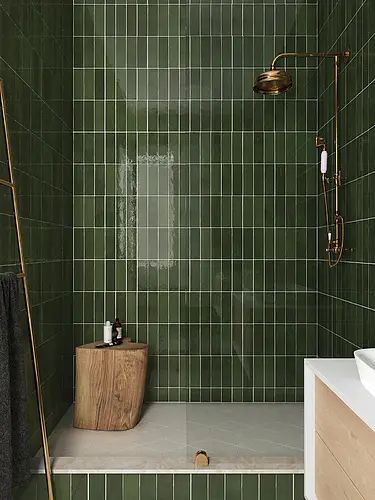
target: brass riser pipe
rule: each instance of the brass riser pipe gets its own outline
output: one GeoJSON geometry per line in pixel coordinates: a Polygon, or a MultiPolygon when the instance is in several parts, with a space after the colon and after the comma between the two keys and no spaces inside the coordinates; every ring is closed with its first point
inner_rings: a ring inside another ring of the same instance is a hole
{"type": "Polygon", "coordinates": [[[271,64],[271,71],[276,70],[275,65],[281,58],[294,57],[301,57],[334,58],[334,136],[335,158],[335,174],[334,178],[335,186],[335,236],[333,242],[333,247],[329,242],[328,255],[329,267],[334,267],[340,262],[344,248],[344,220],[340,213],[340,196],[341,174],[339,156],[339,70],[340,58],[348,59],[350,55],[349,50],[339,52],[287,52],[278,54],[273,60],[271,64]],[[336,258],[333,263],[331,259],[331,253],[335,254],[336,258]]]}
{"type": "Polygon", "coordinates": [[[50,461],[48,441],[45,418],[42,392],[34,332],[31,316],[31,307],[24,255],[23,250],[22,237],[20,225],[20,221],[13,167],[13,160],[11,148],[6,101],[3,81],[0,79],[0,99],[4,133],[9,175],[9,181],[1,180],[0,184],[11,188],[13,209],[21,271],[17,276],[22,280],[23,284],[29,334],[29,338],[31,350],[33,371],[34,375],[40,428],[41,434],[46,477],[48,496],[48,500],[54,500],[51,465],[50,461]]]}
{"type": "MultiPolygon", "coordinates": [[[[339,186],[341,178],[340,172],[339,159],[339,119],[338,115],[339,105],[338,84],[339,74],[339,60],[338,56],[335,56],[334,63],[334,102],[335,136],[334,140],[335,152],[335,213],[336,241],[338,246],[341,238],[339,233],[340,229],[339,219],[340,215],[339,192],[339,186]]],[[[340,243],[343,245],[343,242],[340,243]]]]}

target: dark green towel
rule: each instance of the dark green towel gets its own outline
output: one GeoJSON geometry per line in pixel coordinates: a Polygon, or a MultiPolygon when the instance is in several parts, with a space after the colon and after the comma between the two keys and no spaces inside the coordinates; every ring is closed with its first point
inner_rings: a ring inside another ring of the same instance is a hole
{"type": "Polygon", "coordinates": [[[0,487],[2,500],[12,500],[12,487],[17,485],[28,479],[30,474],[30,462],[29,437],[27,415],[27,401],[23,347],[23,343],[20,325],[19,287],[19,280],[14,273],[0,274],[0,487]]]}

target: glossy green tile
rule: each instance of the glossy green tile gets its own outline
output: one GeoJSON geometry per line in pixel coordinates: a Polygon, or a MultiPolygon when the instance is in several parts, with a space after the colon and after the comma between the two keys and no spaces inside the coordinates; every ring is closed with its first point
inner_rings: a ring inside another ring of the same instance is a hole
{"type": "Polygon", "coordinates": [[[240,474],[231,474],[225,476],[226,486],[225,488],[226,492],[226,496],[228,499],[239,500],[241,499],[242,491],[243,493],[242,482],[242,478],[240,474]]]}
{"type": "Polygon", "coordinates": [[[157,496],[157,476],[153,474],[145,474],[140,476],[140,500],[156,500],[157,496]]]}
{"type": "Polygon", "coordinates": [[[266,474],[261,476],[260,477],[260,496],[261,500],[276,500],[276,476],[272,474],[266,474]]]}
{"type": "Polygon", "coordinates": [[[224,499],[224,483],[225,479],[223,475],[218,475],[214,474],[216,475],[209,475],[208,479],[209,485],[209,497],[207,497],[211,500],[217,500],[224,499]]]}
{"type": "Polygon", "coordinates": [[[87,475],[83,474],[76,474],[71,476],[71,499],[74,500],[80,500],[87,497],[88,477],[87,475]]]}
{"type": "MultiPolygon", "coordinates": [[[[73,6],[58,4],[52,13],[48,5],[36,5],[28,1],[16,7],[6,3],[1,7],[0,18],[3,29],[3,42],[1,50],[2,74],[8,108],[11,144],[12,148],[24,246],[32,305],[32,315],[39,355],[44,369],[41,375],[43,380],[54,380],[56,391],[46,390],[45,400],[46,418],[51,429],[72,402],[72,390],[65,387],[65,382],[69,381],[72,368],[71,352],[68,346],[72,344],[72,329],[65,326],[73,323],[72,310],[72,217],[73,195],[72,168],[73,111],[70,103],[72,99],[73,56],[72,43],[72,22],[73,6]],[[55,314],[57,310],[64,310],[64,319],[55,314]],[[52,329],[49,325],[52,317],[56,317],[52,329]],[[63,336],[67,336],[67,342],[58,342],[63,336]],[[55,360],[55,364],[48,362],[48,357],[55,360]],[[24,21],[32,18],[32,23],[24,21]],[[48,344],[47,350],[41,346],[48,344]],[[56,18],[60,20],[57,27],[56,18]]],[[[0,260],[0,271],[18,271],[19,267],[11,202],[7,188],[2,187],[0,195],[0,218],[2,229],[3,250],[0,260]]],[[[37,480],[19,490],[17,494],[34,498],[39,491],[41,495],[45,492],[42,484],[37,480]]],[[[39,445],[37,418],[31,417],[31,443],[33,453],[39,445]]],[[[0,177],[8,180],[4,144],[3,140],[0,149],[0,177]]],[[[35,395],[33,384],[28,384],[30,400],[30,414],[32,414],[35,395]]],[[[80,114],[78,110],[76,117],[79,124],[80,114]]]]}
{"type": "Polygon", "coordinates": [[[299,475],[294,475],[294,496],[295,500],[303,500],[304,498],[304,476],[301,474],[297,474],[299,475]]]}
{"type": "Polygon", "coordinates": [[[101,500],[105,498],[106,480],[106,476],[103,474],[90,474],[88,477],[88,482],[89,498],[95,500],[101,500]]]}
{"type": "MultiPolygon", "coordinates": [[[[352,356],[352,352],[359,347],[372,347],[374,340],[372,335],[371,320],[373,313],[373,303],[368,288],[367,281],[371,274],[372,264],[372,256],[365,250],[371,247],[372,233],[368,228],[374,212],[374,205],[367,193],[373,186],[373,169],[369,164],[367,146],[363,150],[363,143],[367,143],[372,134],[371,125],[367,115],[368,103],[368,72],[361,78],[356,77],[361,68],[367,67],[371,58],[367,48],[371,42],[373,20],[367,15],[373,9],[372,2],[365,1],[355,9],[343,2],[339,2],[336,10],[329,5],[319,4],[320,14],[330,14],[334,27],[333,31],[323,30],[319,36],[319,42],[322,46],[334,42],[340,38],[342,32],[347,31],[346,42],[354,58],[352,67],[345,67],[343,83],[340,89],[347,104],[340,112],[340,119],[347,124],[345,133],[341,135],[340,140],[345,152],[341,157],[343,172],[350,177],[350,183],[342,198],[345,217],[351,223],[346,225],[346,242],[355,249],[352,253],[344,254],[345,265],[338,266],[333,273],[328,271],[324,262],[325,235],[322,230],[319,234],[320,261],[318,268],[318,322],[322,327],[319,333],[319,352],[321,356],[352,356]],[[353,165],[352,159],[361,154],[361,161],[353,165]],[[361,34],[361,41],[353,34],[358,28],[361,34]],[[352,324],[349,318],[361,318],[352,324]],[[370,308],[364,310],[363,306],[370,308]]],[[[322,111],[331,96],[324,92],[328,85],[328,79],[324,78],[319,87],[319,112],[322,112],[320,125],[322,133],[327,134],[331,132],[327,125],[328,110],[322,111]]]]}
{"type": "Polygon", "coordinates": [[[190,484],[191,484],[189,475],[181,474],[179,474],[174,476],[174,500],[186,500],[190,499],[190,484]]]}
{"type": "Polygon", "coordinates": [[[140,476],[135,474],[133,475],[124,475],[123,481],[124,485],[123,489],[125,498],[133,499],[138,499],[140,494],[140,476]]]}
{"type": "MultiPolygon", "coordinates": [[[[169,475],[160,474],[156,475],[112,475],[90,475],[88,482],[91,482],[92,478],[100,478],[98,484],[99,490],[89,488],[89,494],[80,489],[82,496],[76,498],[94,500],[104,498],[101,494],[104,478],[108,485],[119,476],[124,486],[123,492],[116,490],[111,497],[116,500],[123,498],[130,500],[137,500],[139,496],[138,484],[148,477],[148,482],[150,498],[156,498],[160,500],[172,500],[194,498],[201,500],[216,499],[234,500],[241,498],[262,498],[261,483],[267,500],[273,498],[280,500],[303,500],[303,475],[299,474],[295,475],[289,474],[275,476],[266,474],[261,475],[251,474],[219,474],[211,475],[201,473],[188,475],[181,474],[169,475]],[[193,496],[190,497],[190,484],[193,485],[193,496]],[[132,483],[134,487],[128,487],[132,483]]],[[[86,485],[87,476],[83,475],[62,475],[73,485],[86,485]]],[[[37,500],[42,500],[46,497],[40,492],[39,496],[31,497],[37,500]]],[[[66,500],[72,499],[67,491],[66,500]]]]}
{"type": "Polygon", "coordinates": [[[208,499],[208,476],[206,475],[192,475],[192,484],[191,488],[192,488],[191,492],[192,498],[193,500],[204,499],[208,499]]]}
{"type": "MultiPolygon", "coordinates": [[[[289,475],[277,475],[276,478],[276,499],[279,500],[283,500],[283,499],[287,500],[293,498],[293,476],[289,475]]],[[[297,498],[299,498],[298,495],[297,498]]]]}
{"type": "Polygon", "coordinates": [[[55,475],[54,480],[54,489],[55,495],[57,500],[62,500],[69,499],[70,497],[71,477],[67,474],[63,474],[61,475],[55,475]]]}
{"type": "MultiPolygon", "coordinates": [[[[85,178],[78,174],[74,209],[76,227],[87,227],[87,233],[76,235],[74,254],[77,292],[114,292],[115,303],[85,297],[84,322],[96,322],[103,304],[107,316],[116,303],[136,337],[148,339],[155,325],[162,325],[159,341],[154,344],[155,353],[166,357],[154,367],[158,375],[147,393],[163,397],[192,397],[202,400],[240,400],[253,397],[251,383],[256,385],[258,399],[284,383],[273,371],[273,358],[284,345],[273,340],[273,323],[286,323],[292,326],[308,323],[316,329],[316,317],[311,311],[315,304],[282,301],[285,290],[310,290],[311,265],[316,255],[306,245],[306,227],[315,227],[315,220],[308,215],[316,210],[316,177],[306,173],[315,161],[314,148],[308,160],[304,152],[315,131],[316,96],[306,93],[268,101],[250,92],[255,72],[269,65],[278,37],[310,44],[316,29],[313,5],[279,3],[274,6],[240,2],[232,5],[213,2],[206,4],[114,4],[98,7],[94,23],[85,23],[78,8],[75,23],[75,93],[76,113],[75,154],[77,173],[84,163],[85,178]],[[248,378],[237,354],[244,352],[244,340],[234,325],[250,325],[254,322],[271,325],[270,332],[256,348],[258,357],[250,364],[265,373],[248,378]],[[197,355],[213,356],[210,369],[193,358],[197,355]],[[118,299],[128,292],[134,293],[124,308],[118,299]],[[207,335],[219,325],[229,325],[216,336],[207,335]],[[82,263],[82,259],[105,259],[105,263],[82,263]],[[188,374],[182,370],[181,356],[186,355],[188,374]],[[182,333],[185,323],[192,334],[185,338],[182,333]],[[106,175],[96,169],[99,162],[104,164],[106,175]],[[90,42],[93,34],[99,37],[95,46],[90,42]],[[99,13],[106,13],[106,29],[99,13]],[[230,355],[232,359],[220,359],[220,354],[230,355]],[[296,258],[306,262],[293,266],[296,258]],[[185,379],[187,387],[176,387],[185,379]],[[107,35],[105,48],[103,44],[102,35],[107,35]],[[222,379],[223,370],[231,375],[222,379]]],[[[303,342],[296,342],[287,355],[304,354],[303,342]]],[[[309,354],[314,355],[314,333],[309,334],[309,354]]],[[[302,387],[299,369],[292,382],[302,387]]],[[[300,326],[300,337],[306,340],[305,326],[300,326]]],[[[304,82],[302,65],[298,77],[304,82]]],[[[315,241],[315,228],[308,237],[315,241]]],[[[309,86],[313,89],[315,80],[313,74],[309,86]]]]}
{"type": "Polygon", "coordinates": [[[120,474],[113,474],[111,475],[107,475],[107,497],[112,498],[117,498],[121,499],[122,497],[123,485],[123,476],[120,474]]]}
{"type": "Polygon", "coordinates": [[[256,497],[257,494],[258,496],[258,490],[260,487],[260,481],[259,483],[260,476],[256,475],[243,475],[242,478],[242,491],[246,491],[249,496],[251,499],[251,495],[256,497]]]}
{"type": "Polygon", "coordinates": [[[159,475],[157,478],[157,499],[169,498],[172,499],[173,497],[173,476],[168,474],[164,475],[159,475]]]}

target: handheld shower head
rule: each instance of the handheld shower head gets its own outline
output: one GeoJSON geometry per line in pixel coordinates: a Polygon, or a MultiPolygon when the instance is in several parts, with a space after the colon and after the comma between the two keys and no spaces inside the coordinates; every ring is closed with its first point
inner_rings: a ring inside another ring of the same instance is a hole
{"type": "Polygon", "coordinates": [[[287,72],[283,70],[272,69],[263,73],[262,73],[256,78],[255,83],[253,88],[254,92],[270,95],[277,95],[283,93],[287,91],[292,87],[293,83],[291,76],[287,72]]]}

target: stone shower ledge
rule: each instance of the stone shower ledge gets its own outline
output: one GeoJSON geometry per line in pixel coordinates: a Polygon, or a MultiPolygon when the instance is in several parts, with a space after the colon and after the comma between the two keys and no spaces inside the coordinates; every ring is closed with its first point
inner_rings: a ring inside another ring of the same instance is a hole
{"type": "MultiPolygon", "coordinates": [[[[107,432],[76,429],[72,427],[73,407],[69,410],[59,423],[50,437],[50,446],[53,472],[57,474],[128,474],[191,474],[224,473],[242,474],[257,473],[298,474],[303,472],[303,405],[297,403],[154,403],[145,406],[144,415],[138,426],[131,430],[107,432]],[[193,462],[194,454],[199,449],[205,449],[211,458],[209,468],[195,469],[193,462]]],[[[40,451],[33,461],[33,473],[44,473],[42,456],[40,451]]]]}

